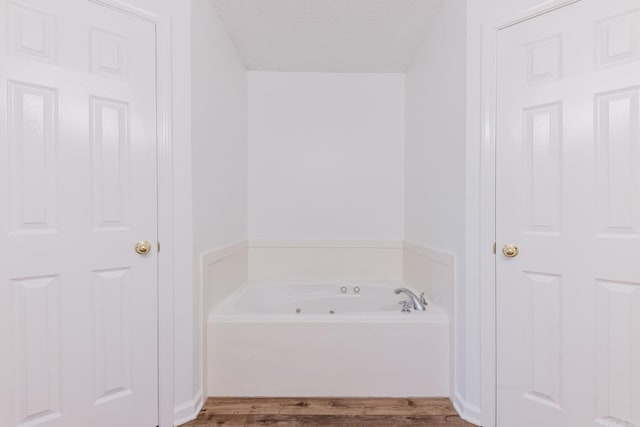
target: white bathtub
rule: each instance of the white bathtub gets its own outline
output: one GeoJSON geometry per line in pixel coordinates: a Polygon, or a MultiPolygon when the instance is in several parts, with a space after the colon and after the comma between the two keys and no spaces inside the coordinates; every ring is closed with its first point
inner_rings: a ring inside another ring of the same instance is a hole
{"type": "Polygon", "coordinates": [[[367,396],[400,397],[449,396],[449,318],[439,307],[430,304],[425,312],[401,313],[398,303],[403,297],[392,293],[396,287],[408,287],[400,282],[286,283],[247,283],[215,307],[208,317],[207,338],[208,396],[367,396]]]}

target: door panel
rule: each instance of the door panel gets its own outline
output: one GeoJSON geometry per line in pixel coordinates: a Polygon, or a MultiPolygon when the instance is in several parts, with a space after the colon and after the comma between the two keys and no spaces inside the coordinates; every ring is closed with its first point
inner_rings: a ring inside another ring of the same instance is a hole
{"type": "Polygon", "coordinates": [[[498,426],[565,426],[640,425],[640,364],[632,362],[640,357],[640,272],[638,257],[640,253],[640,78],[640,0],[583,0],[498,32],[497,183],[497,288],[498,426]],[[521,252],[511,259],[499,251],[507,242],[516,244],[521,252]]]}
{"type": "Polygon", "coordinates": [[[87,0],[0,1],[0,47],[0,159],[0,199],[5,207],[0,212],[0,426],[156,426],[158,418],[157,351],[157,254],[138,255],[133,244],[140,239],[156,243],[157,227],[155,28],[151,23],[87,0]]]}

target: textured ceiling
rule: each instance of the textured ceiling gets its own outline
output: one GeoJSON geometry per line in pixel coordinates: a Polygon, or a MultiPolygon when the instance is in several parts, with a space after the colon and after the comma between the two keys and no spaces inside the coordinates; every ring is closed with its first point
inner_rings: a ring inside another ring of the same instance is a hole
{"type": "Polygon", "coordinates": [[[432,19],[439,10],[443,0],[211,0],[213,5],[235,45],[248,70],[279,71],[352,72],[404,72],[421,44],[432,19]]]}

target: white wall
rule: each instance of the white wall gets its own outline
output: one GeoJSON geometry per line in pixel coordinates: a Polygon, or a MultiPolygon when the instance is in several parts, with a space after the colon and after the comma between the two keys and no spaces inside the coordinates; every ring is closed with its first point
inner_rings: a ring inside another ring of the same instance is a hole
{"type": "MultiPolygon", "coordinates": [[[[467,350],[464,323],[465,267],[465,168],[466,132],[465,128],[466,82],[466,0],[447,0],[428,33],[427,38],[407,71],[406,78],[405,217],[405,239],[428,249],[449,253],[455,257],[455,290],[449,290],[454,296],[455,313],[451,313],[456,334],[454,341],[455,361],[455,376],[454,391],[465,397],[466,385],[466,359],[467,350]]],[[[443,293],[442,289],[427,290],[427,296],[432,292],[443,293]]],[[[436,288],[442,284],[432,284],[436,288]]]]}
{"type": "Polygon", "coordinates": [[[403,240],[403,174],[404,74],[350,74],[249,72],[249,238],[256,240],[403,240]]]}
{"type": "MultiPolygon", "coordinates": [[[[203,339],[204,305],[208,306],[209,294],[218,291],[212,287],[230,286],[229,282],[246,276],[246,263],[221,263],[227,267],[220,269],[203,264],[203,257],[213,250],[245,241],[247,234],[247,73],[209,0],[191,0],[191,100],[193,227],[193,266],[196,273],[193,305],[196,309],[193,324],[194,339],[201,343],[203,339]],[[204,289],[205,276],[208,288],[204,289]]],[[[203,393],[203,346],[193,353],[193,384],[195,393],[203,393]]]]}
{"type": "Polygon", "coordinates": [[[193,202],[194,234],[194,247],[196,255],[204,251],[245,240],[247,235],[247,72],[214,10],[209,0],[192,0],[192,154],[193,202]]]}

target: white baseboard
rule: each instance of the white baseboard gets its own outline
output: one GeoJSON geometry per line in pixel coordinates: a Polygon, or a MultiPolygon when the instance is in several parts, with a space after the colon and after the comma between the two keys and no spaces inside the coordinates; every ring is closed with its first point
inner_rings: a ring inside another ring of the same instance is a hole
{"type": "Polygon", "coordinates": [[[201,388],[192,399],[179,405],[174,408],[174,425],[177,426],[184,424],[197,418],[198,415],[204,404],[204,401],[202,389],[201,388]]]}
{"type": "Polygon", "coordinates": [[[458,392],[455,392],[453,402],[454,409],[456,410],[462,419],[477,426],[482,426],[481,421],[482,417],[480,408],[474,405],[467,403],[458,392]]]}

